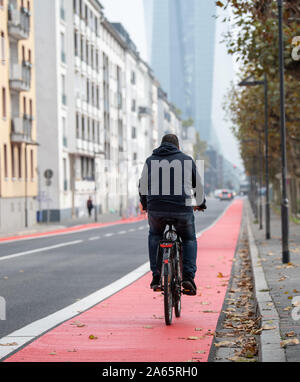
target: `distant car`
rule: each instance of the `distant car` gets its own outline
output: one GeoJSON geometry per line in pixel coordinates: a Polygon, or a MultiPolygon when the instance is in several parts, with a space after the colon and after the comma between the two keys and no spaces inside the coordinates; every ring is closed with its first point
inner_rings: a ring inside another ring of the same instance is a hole
{"type": "Polygon", "coordinates": [[[227,200],[232,200],[234,197],[233,192],[228,190],[222,190],[219,195],[219,199],[220,201],[227,200]]]}

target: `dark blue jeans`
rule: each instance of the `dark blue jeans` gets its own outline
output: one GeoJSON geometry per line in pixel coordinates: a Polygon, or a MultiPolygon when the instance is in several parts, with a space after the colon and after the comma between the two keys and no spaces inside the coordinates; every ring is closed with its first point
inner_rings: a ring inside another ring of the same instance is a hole
{"type": "Polygon", "coordinates": [[[148,211],[148,219],[150,228],[149,231],[149,241],[148,239],[150,265],[153,275],[159,274],[160,272],[156,265],[157,249],[158,249],[159,241],[163,239],[163,234],[165,230],[168,218],[176,218],[177,222],[174,225],[182,240],[183,248],[183,273],[189,275],[194,278],[196,273],[197,243],[195,231],[194,216],[193,212],[189,213],[183,212],[166,212],[148,211]]]}

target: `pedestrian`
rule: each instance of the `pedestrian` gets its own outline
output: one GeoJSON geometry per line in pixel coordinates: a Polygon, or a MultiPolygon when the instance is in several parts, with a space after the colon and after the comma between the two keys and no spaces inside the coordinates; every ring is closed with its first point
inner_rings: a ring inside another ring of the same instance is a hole
{"type": "Polygon", "coordinates": [[[90,196],[87,202],[87,206],[89,217],[91,217],[92,209],[94,208],[93,204],[92,199],[90,196]]]}

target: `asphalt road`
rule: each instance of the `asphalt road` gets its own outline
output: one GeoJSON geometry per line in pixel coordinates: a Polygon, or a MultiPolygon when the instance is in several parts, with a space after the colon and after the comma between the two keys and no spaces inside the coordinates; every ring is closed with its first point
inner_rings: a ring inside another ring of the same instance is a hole
{"type": "MultiPolygon", "coordinates": [[[[108,227],[54,236],[43,237],[6,243],[0,243],[0,295],[6,299],[6,321],[0,321],[0,338],[37,320],[47,316],[67,306],[112,283],[148,261],[147,245],[148,225],[146,220],[134,223],[116,225],[108,227]]],[[[205,213],[196,212],[196,227],[198,232],[209,226],[224,210],[230,202],[222,202],[210,198],[207,203],[208,208],[205,213]]]]}

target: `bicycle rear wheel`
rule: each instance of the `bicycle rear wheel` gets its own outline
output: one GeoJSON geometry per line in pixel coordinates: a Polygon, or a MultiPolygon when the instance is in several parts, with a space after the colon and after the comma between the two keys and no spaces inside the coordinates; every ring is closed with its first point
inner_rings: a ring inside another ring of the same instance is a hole
{"type": "Polygon", "coordinates": [[[179,253],[178,259],[177,259],[175,267],[175,274],[176,274],[175,278],[174,303],[175,315],[178,319],[181,315],[181,291],[182,271],[182,250],[181,245],[178,249],[179,253]]]}
{"type": "Polygon", "coordinates": [[[164,267],[164,296],[164,307],[165,321],[166,325],[171,325],[172,321],[173,300],[172,289],[172,272],[171,268],[169,264],[165,264],[164,267]]]}

